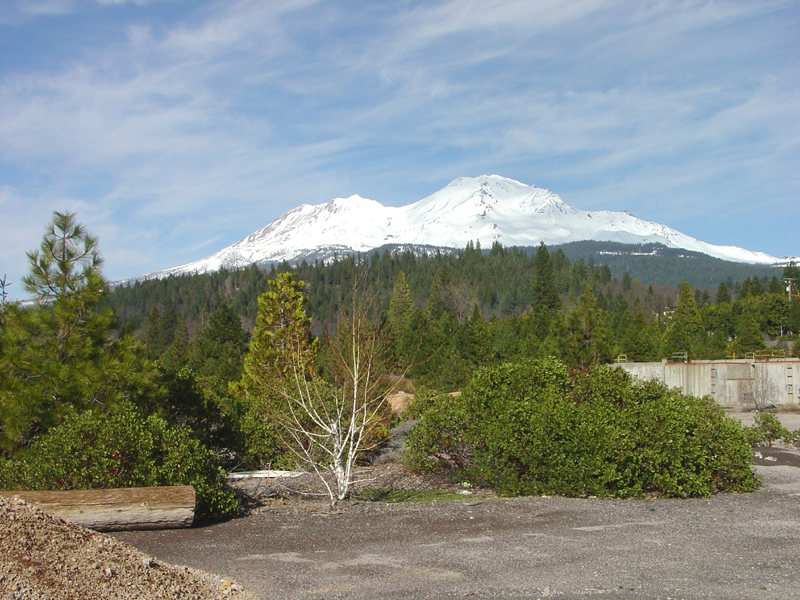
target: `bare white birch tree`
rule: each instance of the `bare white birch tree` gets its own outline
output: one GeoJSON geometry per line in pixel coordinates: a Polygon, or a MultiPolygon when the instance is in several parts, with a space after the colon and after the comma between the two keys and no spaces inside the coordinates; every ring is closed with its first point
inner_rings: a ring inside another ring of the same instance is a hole
{"type": "Polygon", "coordinates": [[[328,345],[332,373],[326,379],[316,373],[309,374],[300,364],[296,366],[292,377],[285,378],[280,393],[286,403],[286,410],[279,415],[280,422],[291,441],[290,448],[305,465],[316,473],[324,484],[332,507],[349,496],[354,482],[354,471],[358,457],[381,441],[378,433],[388,413],[386,398],[391,386],[386,369],[389,346],[384,335],[368,316],[368,303],[361,307],[358,293],[354,291],[352,308],[349,314],[341,314],[336,334],[328,345]]]}

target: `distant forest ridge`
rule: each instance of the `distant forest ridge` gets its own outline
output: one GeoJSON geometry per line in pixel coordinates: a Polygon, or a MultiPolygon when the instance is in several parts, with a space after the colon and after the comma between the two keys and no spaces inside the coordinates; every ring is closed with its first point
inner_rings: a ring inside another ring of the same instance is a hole
{"type": "MultiPolygon", "coordinates": [[[[608,264],[613,276],[621,278],[626,270],[630,277],[647,285],[662,285],[677,286],[684,281],[688,281],[692,286],[714,290],[723,282],[742,282],[748,278],[772,279],[774,277],[781,279],[784,267],[758,265],[721,260],[701,253],[679,248],[671,248],[659,243],[641,244],[626,244],[613,242],[581,241],[555,246],[547,249],[552,252],[560,250],[572,261],[592,257],[596,264],[608,264]]],[[[536,248],[525,248],[528,253],[535,252],[536,248]]]]}
{"type": "MultiPolygon", "coordinates": [[[[344,255],[328,262],[252,266],[239,270],[178,276],[118,285],[106,302],[114,308],[120,323],[138,329],[153,307],[167,305],[185,318],[191,329],[202,328],[208,316],[224,301],[230,303],[249,328],[254,323],[258,296],[267,289],[267,283],[277,272],[291,270],[307,285],[309,299],[308,312],[317,323],[330,323],[349,292],[357,263],[367,266],[366,284],[375,297],[377,313],[385,315],[397,275],[402,271],[407,279],[414,306],[426,306],[434,277],[443,275],[450,280],[453,292],[468,311],[475,303],[487,318],[492,315],[502,318],[525,311],[530,305],[536,247],[508,248],[496,243],[490,249],[471,244],[461,251],[418,246],[386,246],[356,256],[344,255]]],[[[643,301],[646,312],[660,313],[674,305],[679,283],[687,281],[708,301],[712,301],[719,284],[725,282],[733,295],[738,295],[743,282],[758,278],[766,285],[782,278],[783,268],[729,262],[681,249],[669,248],[661,244],[630,244],[584,241],[549,247],[557,290],[565,306],[575,305],[585,285],[590,285],[601,301],[621,293],[623,281],[633,282],[632,292],[643,301]]]]}
{"type": "MultiPolygon", "coordinates": [[[[742,282],[748,278],[770,279],[782,276],[784,266],[769,266],[727,261],[694,251],[669,247],[661,243],[629,244],[617,242],[587,240],[547,246],[551,254],[560,251],[571,261],[582,260],[587,264],[590,259],[597,265],[608,265],[614,277],[621,278],[627,270],[630,277],[646,285],[663,285],[675,287],[687,280],[692,286],[715,291],[720,283],[742,282]]],[[[420,257],[423,253],[431,256],[438,251],[456,254],[463,250],[457,249],[388,244],[363,254],[367,254],[410,250],[420,257]]],[[[539,246],[523,246],[516,249],[528,256],[533,256],[539,246]]],[[[488,254],[492,248],[480,248],[482,254],[488,254]]],[[[272,264],[260,265],[269,268],[272,264]]]]}

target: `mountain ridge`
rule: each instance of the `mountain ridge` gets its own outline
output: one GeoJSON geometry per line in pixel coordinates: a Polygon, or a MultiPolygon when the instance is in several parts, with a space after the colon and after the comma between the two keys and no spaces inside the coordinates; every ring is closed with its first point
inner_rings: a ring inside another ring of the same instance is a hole
{"type": "Polygon", "coordinates": [[[664,225],[639,219],[627,211],[584,211],[567,204],[554,192],[497,175],[483,175],[475,178],[461,177],[434,193],[416,202],[401,207],[387,207],[374,200],[355,195],[316,205],[303,204],[287,212],[267,225],[214,254],[188,264],[143,275],[127,281],[152,279],[175,275],[245,267],[253,264],[266,265],[286,261],[293,264],[306,260],[330,260],[333,256],[368,251],[386,245],[419,246],[451,250],[464,248],[468,242],[479,241],[485,249],[498,242],[505,246],[534,246],[542,242],[549,246],[578,241],[603,241],[637,244],[659,243],[671,248],[682,248],[724,260],[761,265],[782,265],[797,257],[778,258],[734,246],[719,246],[706,243],[664,225]]]}

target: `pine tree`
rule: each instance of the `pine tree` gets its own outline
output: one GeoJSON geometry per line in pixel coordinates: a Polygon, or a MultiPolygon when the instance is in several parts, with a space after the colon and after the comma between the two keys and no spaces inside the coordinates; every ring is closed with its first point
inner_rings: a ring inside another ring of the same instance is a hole
{"type": "Polygon", "coordinates": [[[784,286],[780,280],[775,276],[769,281],[768,294],[776,294],[780,295],[785,293],[784,286]]]}
{"type": "Polygon", "coordinates": [[[192,351],[192,340],[183,317],[179,317],[175,328],[172,342],[161,355],[159,361],[163,368],[172,373],[176,373],[190,364],[192,351]]]}
{"type": "Polygon", "coordinates": [[[154,305],[146,317],[143,329],[142,340],[147,346],[148,355],[153,359],[159,357],[159,347],[161,312],[158,305],[154,305]]]}
{"type": "Polygon", "coordinates": [[[798,285],[800,285],[800,267],[792,260],[784,269],[783,274],[783,278],[788,278],[795,279],[798,285]]]}
{"type": "Polygon", "coordinates": [[[623,274],[622,281],[622,289],[626,292],[631,291],[632,284],[630,275],[626,269],[623,274]]]}
{"type": "Polygon", "coordinates": [[[307,300],[304,290],[304,282],[295,280],[294,273],[284,272],[277,275],[269,285],[269,290],[260,296],[258,302],[259,308],[252,339],[244,362],[241,386],[249,395],[259,397],[279,385],[281,380],[294,378],[295,374],[303,376],[310,372],[316,355],[317,345],[310,332],[310,320],[305,311],[307,300]]]}
{"type": "Polygon", "coordinates": [[[157,340],[157,350],[159,355],[165,351],[167,347],[171,345],[173,341],[178,320],[178,317],[171,299],[167,298],[163,304],[163,309],[160,316],[159,326],[157,340]]]}
{"type": "Polygon", "coordinates": [[[448,290],[451,280],[449,269],[443,266],[434,276],[431,285],[427,303],[427,311],[431,319],[434,321],[440,320],[447,310],[447,300],[448,290]]]}
{"type": "Polygon", "coordinates": [[[570,338],[569,357],[573,364],[587,365],[607,362],[612,358],[613,348],[611,333],[606,324],[604,314],[597,306],[596,298],[587,284],[580,299],[578,308],[568,315],[567,321],[570,338]]]}
{"type": "Polygon", "coordinates": [[[70,410],[109,409],[122,400],[144,401],[157,395],[154,369],[140,355],[136,344],[130,336],[112,339],[111,332],[115,321],[111,309],[98,309],[100,300],[107,294],[107,284],[100,272],[101,261],[97,247],[97,239],[89,235],[73,214],[56,212],[46,231],[39,251],[27,253],[31,271],[23,280],[26,291],[34,294],[37,304],[29,309],[10,304],[4,308],[0,325],[0,444],[8,452],[28,443],[32,436],[57,425],[70,410]]]}
{"type": "Polygon", "coordinates": [[[280,422],[285,408],[283,390],[310,377],[317,352],[317,344],[310,334],[310,320],[306,314],[307,297],[304,292],[304,282],[296,280],[293,272],[277,272],[269,284],[269,289],[259,297],[255,328],[244,361],[241,378],[228,386],[232,404],[225,410],[235,415],[237,436],[244,441],[239,458],[251,467],[262,468],[266,465],[291,467],[294,463],[280,422]]]}
{"type": "Polygon", "coordinates": [[[764,292],[764,288],[762,282],[757,276],[753,278],[750,284],[749,291],[749,295],[756,296],[761,296],[764,292]]]}
{"type": "Polygon", "coordinates": [[[410,289],[406,281],[406,277],[404,272],[400,271],[395,281],[387,318],[389,327],[393,338],[397,339],[401,338],[406,329],[413,305],[410,289]]]}
{"type": "Polygon", "coordinates": [[[543,313],[554,310],[560,307],[560,301],[555,287],[552,264],[546,247],[542,241],[537,250],[534,260],[534,276],[531,307],[534,313],[543,313]]]}
{"type": "Polygon", "coordinates": [[[238,380],[242,373],[244,357],[248,349],[249,333],[242,327],[240,318],[228,301],[223,301],[219,308],[212,313],[208,324],[195,344],[195,359],[198,374],[204,384],[219,394],[224,394],[229,382],[238,380]]]}
{"type": "Polygon", "coordinates": [[[752,311],[744,310],[736,320],[736,334],[735,341],[736,351],[742,353],[753,352],[765,348],[764,339],[759,327],[758,321],[752,311]]]}
{"type": "Polygon", "coordinates": [[[92,284],[98,290],[105,287],[100,274],[100,268],[103,261],[99,253],[97,238],[88,234],[84,226],[78,222],[74,213],[61,213],[56,211],[47,227],[39,250],[26,253],[31,270],[22,280],[25,290],[35,295],[36,302],[45,302],[59,297],[63,298],[76,293],[82,293],[92,284]]]}
{"type": "Polygon", "coordinates": [[[728,304],[731,302],[731,298],[728,286],[723,281],[719,285],[716,295],[716,304],[728,304]]]}
{"type": "Polygon", "coordinates": [[[690,356],[700,350],[703,327],[702,319],[695,302],[695,298],[688,281],[684,281],[679,287],[679,293],[678,304],[665,334],[665,345],[668,353],[687,352],[690,356]]]}

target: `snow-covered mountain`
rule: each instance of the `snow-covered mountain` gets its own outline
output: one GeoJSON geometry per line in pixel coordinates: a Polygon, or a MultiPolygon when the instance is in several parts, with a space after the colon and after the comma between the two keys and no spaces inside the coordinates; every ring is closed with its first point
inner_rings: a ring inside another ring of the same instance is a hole
{"type": "Polygon", "coordinates": [[[547,246],[586,240],[632,243],[660,243],[666,246],[699,252],[724,260],[757,264],[777,264],[788,261],[737,247],[711,245],[659,224],[639,219],[627,212],[597,211],[589,212],[577,209],[565,203],[553,192],[496,175],[473,178],[459,178],[435,193],[417,202],[401,207],[386,207],[377,202],[356,195],[317,205],[302,205],[288,212],[265,227],[208,257],[189,264],[145,275],[137,279],[159,278],[174,274],[199,273],[284,261],[325,260],[333,256],[366,251],[386,245],[419,246],[462,249],[471,241],[480,241],[482,248],[488,248],[496,241],[505,246],[534,246],[543,241],[547,246]]]}

